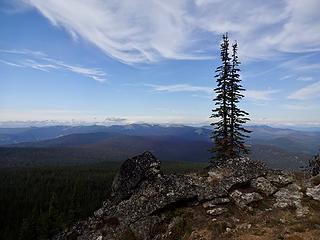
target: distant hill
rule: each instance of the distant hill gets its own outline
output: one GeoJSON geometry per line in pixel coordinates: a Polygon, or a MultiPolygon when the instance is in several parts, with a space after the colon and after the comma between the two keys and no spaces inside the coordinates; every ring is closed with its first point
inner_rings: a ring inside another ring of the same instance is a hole
{"type": "Polygon", "coordinates": [[[26,142],[34,142],[56,138],[72,134],[93,133],[114,133],[132,136],[148,136],[152,135],[157,136],[161,136],[170,135],[193,139],[198,138],[207,138],[210,134],[210,130],[205,128],[196,128],[188,126],[169,126],[146,124],[132,124],[128,125],[123,125],[103,126],[99,125],[85,126],[61,126],[39,127],[13,128],[0,128],[0,145],[6,145],[19,143],[26,142]]]}
{"type": "MultiPolygon", "coordinates": [[[[100,133],[109,133],[133,136],[174,136],[189,140],[201,140],[208,141],[211,134],[211,130],[210,127],[195,127],[179,125],[168,125],[168,126],[152,124],[131,124],[127,125],[123,125],[103,126],[99,125],[85,126],[61,126],[39,127],[13,128],[0,128],[0,146],[26,142],[37,142],[61,137],[73,134],[100,133]]],[[[320,132],[301,131],[282,128],[274,128],[267,126],[249,126],[248,128],[253,131],[249,143],[272,144],[283,147],[291,151],[296,149],[309,152],[309,153],[313,153],[320,148],[320,132]]]]}
{"type": "MultiPolygon", "coordinates": [[[[210,140],[211,130],[207,127],[173,126],[168,126],[145,124],[131,124],[133,125],[109,126],[78,126],[74,127],[64,126],[44,127],[38,128],[0,129],[0,141],[2,146],[0,150],[0,166],[60,164],[64,165],[108,161],[120,161],[149,149],[163,161],[178,161],[207,162],[210,156],[208,150],[212,144],[210,140]]],[[[252,158],[266,162],[269,166],[277,168],[290,168],[297,169],[305,164],[319,148],[320,142],[320,132],[307,132],[288,129],[273,128],[266,126],[251,126],[249,128],[253,131],[248,142],[252,147],[252,158]]]]}

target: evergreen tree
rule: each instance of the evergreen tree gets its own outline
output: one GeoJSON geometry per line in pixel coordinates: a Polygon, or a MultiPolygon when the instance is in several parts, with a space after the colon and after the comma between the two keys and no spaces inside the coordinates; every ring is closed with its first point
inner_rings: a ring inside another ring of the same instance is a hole
{"type": "Polygon", "coordinates": [[[216,103],[215,104],[216,108],[212,110],[211,118],[216,118],[219,120],[211,124],[214,128],[213,135],[212,137],[215,143],[215,147],[211,149],[215,155],[215,160],[225,160],[230,150],[230,142],[228,132],[229,119],[228,115],[230,111],[228,88],[229,88],[230,73],[231,69],[230,62],[231,58],[229,56],[229,42],[227,34],[223,36],[223,40],[220,46],[221,53],[220,54],[222,65],[217,67],[215,77],[217,82],[217,86],[214,90],[216,94],[216,98],[212,100],[216,103]]]}
{"type": "Polygon", "coordinates": [[[213,100],[215,103],[216,108],[212,110],[211,118],[215,118],[218,120],[210,125],[214,126],[212,138],[215,144],[211,150],[214,154],[214,158],[215,162],[224,161],[229,158],[235,158],[248,153],[248,149],[245,144],[245,139],[250,131],[244,128],[243,124],[249,120],[248,113],[238,108],[239,100],[245,97],[240,93],[245,90],[240,83],[241,81],[239,72],[240,72],[239,67],[240,63],[238,59],[237,52],[238,47],[237,43],[232,45],[232,59],[229,55],[229,43],[228,34],[223,35],[223,40],[220,46],[221,54],[220,53],[221,61],[221,65],[217,67],[215,78],[217,82],[217,88],[214,89],[216,96],[213,100]]]}
{"type": "Polygon", "coordinates": [[[243,127],[243,123],[244,124],[251,119],[247,118],[249,114],[245,111],[240,109],[237,105],[244,96],[240,93],[245,90],[240,83],[241,82],[240,75],[240,67],[239,69],[240,62],[237,55],[238,45],[236,41],[232,46],[232,58],[231,75],[229,83],[229,89],[228,93],[230,102],[230,146],[230,157],[235,158],[240,156],[244,154],[248,154],[249,150],[245,143],[245,138],[249,137],[247,134],[251,132],[243,127]]]}

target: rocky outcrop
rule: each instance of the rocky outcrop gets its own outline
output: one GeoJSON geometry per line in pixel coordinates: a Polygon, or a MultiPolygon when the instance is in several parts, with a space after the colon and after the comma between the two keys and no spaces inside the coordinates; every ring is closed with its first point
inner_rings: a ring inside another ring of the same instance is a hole
{"type": "MultiPolygon", "coordinates": [[[[215,167],[208,168],[206,172],[180,175],[172,174],[162,174],[160,170],[160,163],[149,151],[124,161],[112,185],[112,198],[105,202],[101,208],[94,212],[94,216],[87,220],[76,224],[70,229],[58,235],[54,239],[70,239],[87,240],[91,239],[110,240],[130,239],[157,240],[181,239],[182,235],[187,239],[197,239],[196,236],[212,236],[212,232],[209,233],[205,230],[194,229],[186,221],[191,215],[185,218],[180,214],[173,214],[180,209],[186,209],[185,215],[190,211],[195,219],[208,218],[217,225],[214,230],[220,232],[226,231],[231,232],[237,219],[231,215],[235,208],[241,211],[254,211],[254,204],[266,198],[273,198],[273,208],[286,208],[295,207],[297,216],[305,216],[309,211],[302,203],[303,194],[300,187],[295,183],[292,175],[283,172],[270,170],[260,163],[252,161],[247,158],[234,159],[215,167]],[[218,220],[224,216],[233,219],[231,223],[223,223],[218,220]]],[[[318,187],[307,189],[307,195],[316,199],[319,195],[318,187]]]]}
{"type": "Polygon", "coordinates": [[[139,185],[142,182],[146,180],[151,180],[155,178],[160,175],[160,161],[155,158],[151,152],[146,151],[142,154],[126,160],[122,165],[112,184],[113,196],[118,199],[121,200],[129,198],[131,195],[139,185]]]}

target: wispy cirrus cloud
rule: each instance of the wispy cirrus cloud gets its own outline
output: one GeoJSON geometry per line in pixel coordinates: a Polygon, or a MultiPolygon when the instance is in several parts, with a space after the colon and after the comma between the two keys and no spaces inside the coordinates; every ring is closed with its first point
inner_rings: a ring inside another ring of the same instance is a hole
{"type": "Polygon", "coordinates": [[[37,57],[42,57],[46,56],[45,54],[39,51],[37,51],[26,49],[0,49],[0,53],[12,54],[23,55],[27,55],[37,57]]]}
{"type": "Polygon", "coordinates": [[[320,97],[320,81],[307,85],[304,87],[294,92],[288,96],[288,99],[299,100],[305,100],[309,99],[318,98],[320,97]]]}
{"type": "MultiPolygon", "coordinates": [[[[203,93],[207,95],[207,96],[214,95],[214,91],[213,91],[212,87],[204,86],[200,86],[188,84],[178,84],[168,85],[148,84],[144,84],[145,86],[150,87],[153,91],[160,92],[166,92],[173,93],[180,92],[199,93],[203,93]]],[[[261,101],[266,101],[271,100],[273,99],[273,95],[279,92],[281,90],[247,90],[243,93],[248,100],[261,101]]]]}
{"type": "Polygon", "coordinates": [[[297,78],[298,81],[302,81],[307,82],[315,80],[314,79],[314,77],[308,76],[301,76],[297,78]]]}
{"type": "Polygon", "coordinates": [[[272,100],[273,99],[273,95],[279,92],[281,90],[246,90],[244,93],[245,97],[246,97],[251,100],[255,100],[264,101],[272,100]]]}
{"type": "Polygon", "coordinates": [[[45,57],[43,59],[53,63],[60,67],[72,72],[86,76],[100,82],[104,82],[105,80],[106,74],[104,71],[94,68],[88,68],[80,66],[67,64],[61,61],[56,60],[51,58],[45,57]]]}
{"type": "Polygon", "coordinates": [[[152,88],[153,91],[164,92],[173,92],[171,93],[178,92],[202,92],[208,94],[213,93],[213,90],[209,87],[202,86],[198,86],[187,84],[181,84],[165,85],[149,84],[145,84],[145,86],[152,88]]]}
{"type": "Polygon", "coordinates": [[[28,50],[24,49],[25,50],[10,50],[0,49],[0,53],[10,54],[23,56],[14,62],[1,59],[0,58],[0,62],[9,66],[13,67],[30,68],[41,71],[48,72],[55,70],[56,71],[60,70],[61,71],[67,71],[72,72],[97,81],[102,82],[106,81],[106,73],[100,69],[94,68],[90,68],[77,65],[68,64],[62,61],[54,59],[49,57],[45,54],[41,52],[28,50]]]}
{"type": "Polygon", "coordinates": [[[20,0],[35,8],[55,26],[64,28],[74,38],[82,38],[93,44],[114,59],[129,64],[144,62],[154,62],[163,58],[170,59],[206,59],[213,55],[212,41],[216,41],[217,36],[225,32],[231,32],[233,38],[238,39],[241,46],[241,56],[251,58],[268,58],[286,53],[304,53],[320,50],[320,16],[318,12],[320,5],[319,0],[272,0],[268,1],[256,0],[235,1],[229,0],[179,0],[175,1],[165,0],[161,1],[139,0],[128,1],[124,0],[93,0],[89,2],[84,0],[49,0],[45,1],[39,0],[20,0]]]}
{"type": "Polygon", "coordinates": [[[26,59],[22,61],[21,62],[21,66],[28,67],[38,70],[48,72],[53,69],[59,69],[59,67],[55,65],[51,64],[40,63],[34,60],[30,59],[26,59]]]}
{"type": "Polygon", "coordinates": [[[9,66],[14,67],[25,67],[19,64],[8,61],[2,60],[0,58],[0,62],[9,66]]]}

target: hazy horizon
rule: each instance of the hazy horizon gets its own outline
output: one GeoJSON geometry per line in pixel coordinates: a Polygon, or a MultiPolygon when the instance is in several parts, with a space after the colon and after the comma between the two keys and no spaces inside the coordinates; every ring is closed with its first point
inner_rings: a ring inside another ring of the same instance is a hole
{"type": "MultiPolygon", "coordinates": [[[[44,121],[14,121],[0,122],[0,128],[18,128],[39,127],[37,128],[46,127],[50,127],[63,126],[70,127],[93,126],[107,126],[105,127],[114,126],[141,125],[160,126],[172,127],[176,126],[195,127],[211,127],[209,122],[205,123],[206,122],[200,123],[172,123],[166,122],[168,123],[146,122],[129,122],[124,119],[121,121],[115,121],[117,122],[109,121],[96,122],[74,121],[56,121],[52,120],[44,121]]],[[[282,129],[288,129],[306,131],[320,131],[320,125],[315,123],[304,124],[300,123],[301,124],[283,123],[258,123],[250,122],[244,125],[251,127],[268,127],[282,129]]]]}

